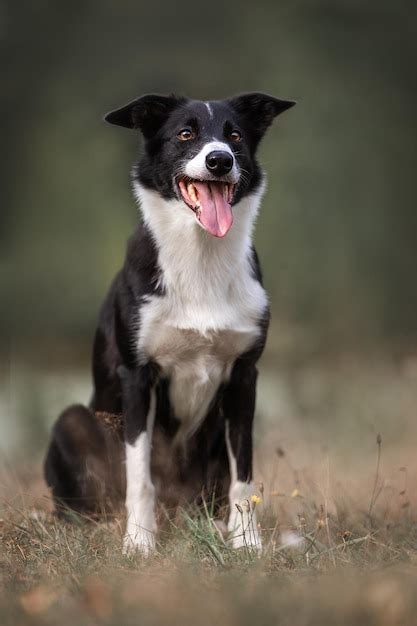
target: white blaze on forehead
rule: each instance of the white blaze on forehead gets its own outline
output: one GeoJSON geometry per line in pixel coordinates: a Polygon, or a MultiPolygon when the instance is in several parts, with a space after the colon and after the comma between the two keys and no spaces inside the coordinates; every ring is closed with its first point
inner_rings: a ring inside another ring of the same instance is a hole
{"type": "Polygon", "coordinates": [[[205,105],[208,111],[211,120],[212,118],[213,120],[213,110],[211,104],[209,102],[205,102],[205,105]]]}
{"type": "Polygon", "coordinates": [[[227,181],[235,184],[238,182],[240,173],[234,155],[230,148],[226,143],[217,141],[211,141],[204,145],[198,154],[193,158],[189,160],[185,166],[184,171],[185,176],[195,179],[206,180],[214,178],[206,167],[206,158],[209,153],[213,151],[224,151],[231,155],[233,159],[233,166],[231,170],[227,175],[227,181]]]}

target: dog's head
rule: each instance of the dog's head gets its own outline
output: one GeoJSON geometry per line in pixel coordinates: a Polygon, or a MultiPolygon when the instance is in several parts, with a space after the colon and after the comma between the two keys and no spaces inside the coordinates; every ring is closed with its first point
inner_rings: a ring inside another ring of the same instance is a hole
{"type": "Polygon", "coordinates": [[[276,116],[293,106],[295,102],[280,99],[261,93],[249,93],[225,100],[205,102],[172,96],[145,95],[118,109],[110,112],[104,117],[107,122],[131,129],[139,129],[145,138],[145,154],[135,175],[143,186],[158,192],[164,199],[179,199],[183,208],[194,212],[196,220],[206,231],[217,237],[224,237],[232,226],[233,218],[232,208],[242,197],[258,188],[262,177],[255,156],[260,140],[276,116]]]}

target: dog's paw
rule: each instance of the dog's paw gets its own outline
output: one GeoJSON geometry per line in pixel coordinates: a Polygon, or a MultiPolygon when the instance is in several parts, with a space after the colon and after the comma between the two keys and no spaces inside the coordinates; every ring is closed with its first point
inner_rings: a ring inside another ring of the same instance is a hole
{"type": "Polygon", "coordinates": [[[132,530],[126,532],[123,541],[123,547],[122,551],[125,556],[139,554],[145,557],[149,557],[155,552],[155,535],[153,532],[140,528],[136,528],[132,533],[132,530]]]}
{"type": "Polygon", "coordinates": [[[228,525],[229,541],[234,549],[246,548],[261,553],[262,549],[262,542],[257,523],[257,518],[255,509],[251,504],[250,500],[246,499],[239,504],[235,504],[234,510],[232,509],[230,515],[228,525]]]}
{"type": "Polygon", "coordinates": [[[240,549],[245,548],[256,552],[260,554],[262,551],[262,541],[258,530],[254,528],[250,529],[246,528],[235,528],[229,532],[229,536],[231,544],[233,549],[240,549]]]}

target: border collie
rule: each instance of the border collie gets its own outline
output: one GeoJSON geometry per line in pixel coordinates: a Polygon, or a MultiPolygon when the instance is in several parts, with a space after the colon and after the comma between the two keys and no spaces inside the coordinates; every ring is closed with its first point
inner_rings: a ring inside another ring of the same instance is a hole
{"type": "Polygon", "coordinates": [[[252,243],[252,232],[266,183],[256,159],[257,146],[275,117],[296,103],[260,93],[247,93],[230,99],[205,102],[175,96],[145,95],[104,116],[107,122],[130,129],[140,130],[144,138],[144,154],[133,170],[133,187],[143,218],[128,245],[125,263],[112,284],[101,311],[93,349],[94,394],[89,409],[77,404],[64,410],[55,425],[45,464],[45,475],[58,511],[71,509],[92,514],[119,498],[124,498],[128,513],[123,550],[150,554],[155,547],[156,519],[156,497],[165,502],[195,502],[203,499],[229,503],[228,529],[233,547],[262,548],[251,498],[255,491],[252,479],[252,437],[258,361],[265,345],[269,316],[268,298],[262,284],[258,258],[252,243]]]}

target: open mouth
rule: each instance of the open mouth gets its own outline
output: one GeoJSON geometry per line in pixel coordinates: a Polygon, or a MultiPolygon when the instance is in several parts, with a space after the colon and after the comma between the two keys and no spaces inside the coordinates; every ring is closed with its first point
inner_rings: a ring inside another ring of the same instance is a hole
{"type": "Polygon", "coordinates": [[[236,185],[221,181],[209,181],[191,180],[186,178],[178,179],[178,186],[183,199],[187,206],[193,210],[198,220],[205,230],[217,237],[223,237],[227,234],[231,227],[233,222],[233,217],[231,205],[233,200],[236,185]]]}

